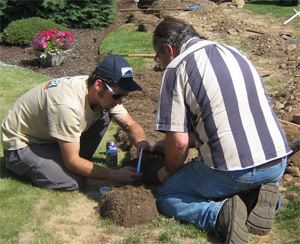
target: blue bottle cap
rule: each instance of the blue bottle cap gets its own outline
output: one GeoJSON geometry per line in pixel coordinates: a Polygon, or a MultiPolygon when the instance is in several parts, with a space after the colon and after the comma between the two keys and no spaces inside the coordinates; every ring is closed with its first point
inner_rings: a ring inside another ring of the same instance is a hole
{"type": "Polygon", "coordinates": [[[108,186],[104,186],[99,188],[99,192],[101,196],[110,191],[111,188],[108,186]]]}

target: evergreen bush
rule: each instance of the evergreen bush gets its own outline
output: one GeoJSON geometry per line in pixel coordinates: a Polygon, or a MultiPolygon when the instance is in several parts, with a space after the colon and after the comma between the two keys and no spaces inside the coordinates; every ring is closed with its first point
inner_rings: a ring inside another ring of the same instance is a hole
{"type": "Polygon", "coordinates": [[[115,7],[116,7],[117,0],[76,0],[78,1],[70,0],[42,0],[38,1],[34,0],[0,0],[0,12],[1,24],[0,26],[1,30],[5,29],[7,25],[13,21],[33,17],[40,17],[44,19],[49,19],[59,24],[63,24],[69,27],[78,28],[86,28],[97,29],[108,26],[112,22],[116,15],[115,7]]]}
{"type": "Polygon", "coordinates": [[[44,16],[58,23],[67,25],[68,27],[79,28],[86,28],[97,29],[108,26],[113,20],[116,16],[115,6],[116,7],[117,0],[83,0],[79,1],[65,0],[44,0],[43,5],[46,11],[43,13],[47,14],[44,16]]]}
{"type": "Polygon", "coordinates": [[[56,29],[59,30],[66,30],[66,27],[62,25],[57,24],[50,20],[46,20],[38,17],[34,17],[26,19],[18,20],[17,20],[10,23],[4,30],[1,36],[0,42],[12,45],[21,46],[28,45],[32,41],[36,34],[37,33],[46,30],[56,29]]]}
{"type": "Polygon", "coordinates": [[[0,28],[2,32],[8,25],[11,22],[19,19],[23,19],[33,17],[38,17],[41,10],[43,1],[23,0],[0,0],[0,15],[1,23],[0,28]]]}

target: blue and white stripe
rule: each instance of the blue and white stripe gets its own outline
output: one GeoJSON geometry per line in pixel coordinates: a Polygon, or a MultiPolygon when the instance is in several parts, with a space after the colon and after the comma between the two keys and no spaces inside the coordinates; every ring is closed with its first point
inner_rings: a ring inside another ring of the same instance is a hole
{"type": "Polygon", "coordinates": [[[282,129],[273,111],[262,81],[259,75],[249,60],[238,49],[209,41],[194,38],[182,47],[181,52],[168,66],[164,74],[162,84],[155,125],[155,129],[160,131],[189,132],[194,131],[201,156],[205,163],[211,167],[223,170],[235,170],[252,167],[287,155],[290,151],[282,129]]]}

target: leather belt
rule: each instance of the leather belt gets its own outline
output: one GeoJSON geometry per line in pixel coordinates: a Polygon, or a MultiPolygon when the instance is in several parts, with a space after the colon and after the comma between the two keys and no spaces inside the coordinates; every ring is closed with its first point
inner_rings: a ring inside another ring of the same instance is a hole
{"type": "Polygon", "coordinates": [[[270,167],[275,165],[281,162],[282,162],[282,158],[274,161],[272,161],[271,162],[258,166],[257,169],[262,169],[270,167]]]}

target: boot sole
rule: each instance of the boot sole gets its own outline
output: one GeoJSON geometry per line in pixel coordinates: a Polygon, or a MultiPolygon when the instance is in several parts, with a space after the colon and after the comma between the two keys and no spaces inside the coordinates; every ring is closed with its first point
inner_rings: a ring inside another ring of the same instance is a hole
{"type": "Polygon", "coordinates": [[[255,206],[249,215],[246,224],[249,232],[255,234],[260,235],[264,235],[268,233],[271,229],[273,225],[275,216],[275,210],[279,195],[279,188],[273,183],[268,183],[262,185],[260,189],[257,202],[255,206]]]}
{"type": "Polygon", "coordinates": [[[233,214],[231,223],[233,224],[230,227],[228,236],[225,243],[235,244],[239,244],[248,243],[248,230],[246,225],[247,215],[247,209],[244,203],[237,194],[233,199],[232,208],[232,212],[233,214]]]}

